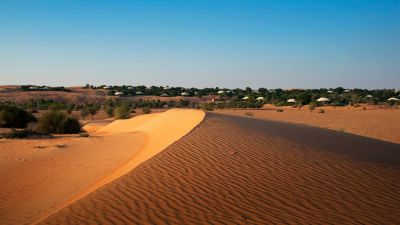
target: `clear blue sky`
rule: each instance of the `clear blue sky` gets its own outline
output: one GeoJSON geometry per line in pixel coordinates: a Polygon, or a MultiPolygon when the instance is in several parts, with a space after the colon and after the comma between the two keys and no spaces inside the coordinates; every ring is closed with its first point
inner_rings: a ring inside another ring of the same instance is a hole
{"type": "Polygon", "coordinates": [[[292,1],[280,0],[191,0],[130,1],[26,0],[0,0],[0,84],[33,84],[64,85],[105,84],[162,85],[194,87],[216,86],[223,87],[311,88],[343,86],[349,88],[400,88],[400,0],[337,0],[292,1]]]}

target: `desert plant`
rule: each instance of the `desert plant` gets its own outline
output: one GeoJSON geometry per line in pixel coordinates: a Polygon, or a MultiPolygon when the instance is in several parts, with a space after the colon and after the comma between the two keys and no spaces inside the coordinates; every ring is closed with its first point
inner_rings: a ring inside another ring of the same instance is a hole
{"type": "Polygon", "coordinates": [[[97,104],[94,104],[90,105],[87,109],[90,115],[91,115],[91,119],[93,120],[94,115],[97,114],[97,113],[100,108],[97,104]]]}
{"type": "Polygon", "coordinates": [[[150,114],[151,113],[151,109],[149,107],[145,107],[142,109],[144,114],[150,114]]]}
{"type": "Polygon", "coordinates": [[[285,110],[281,109],[276,109],[277,112],[283,112],[285,110]]]}
{"type": "Polygon", "coordinates": [[[67,117],[66,113],[62,112],[63,111],[50,110],[45,113],[39,118],[38,127],[39,131],[43,132],[54,133],[59,133],[60,131],[60,124],[62,124],[67,117]]]}
{"type": "Polygon", "coordinates": [[[321,109],[317,112],[320,113],[325,113],[324,109],[321,109]]]}
{"type": "Polygon", "coordinates": [[[108,117],[113,117],[114,115],[114,107],[113,107],[109,105],[105,105],[104,108],[104,110],[108,117]]]}
{"type": "Polygon", "coordinates": [[[202,104],[202,109],[206,111],[213,111],[214,109],[214,105],[210,103],[206,103],[202,104]]]}
{"type": "Polygon", "coordinates": [[[41,116],[38,123],[38,130],[42,132],[51,133],[59,133],[66,134],[79,133],[81,129],[81,125],[77,119],[76,118],[68,117],[66,113],[61,111],[57,111],[51,110],[41,116]]]}
{"type": "Polygon", "coordinates": [[[32,129],[24,129],[20,130],[12,129],[11,132],[6,133],[1,136],[4,138],[11,138],[9,139],[18,138],[26,138],[30,136],[45,136],[43,135],[49,136],[49,134],[45,133],[43,133],[31,130],[32,129]]]}
{"type": "Polygon", "coordinates": [[[21,108],[14,106],[0,106],[0,127],[19,128],[24,128],[26,127],[28,123],[37,121],[36,120],[36,119],[32,114],[21,108]]]}
{"type": "Polygon", "coordinates": [[[68,134],[72,134],[79,133],[81,130],[81,125],[77,119],[70,117],[68,117],[60,124],[58,133],[68,134]]]}
{"type": "Polygon", "coordinates": [[[130,116],[130,108],[128,106],[124,105],[120,106],[116,108],[115,107],[114,113],[114,117],[117,119],[128,119],[130,116]]]}

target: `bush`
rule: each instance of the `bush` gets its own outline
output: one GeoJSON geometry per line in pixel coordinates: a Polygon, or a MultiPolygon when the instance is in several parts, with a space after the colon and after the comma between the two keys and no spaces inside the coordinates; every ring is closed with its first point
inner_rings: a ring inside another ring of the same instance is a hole
{"type": "Polygon", "coordinates": [[[46,135],[46,134],[35,132],[31,130],[28,129],[18,130],[13,129],[10,133],[3,134],[2,138],[8,138],[12,139],[17,138],[27,138],[28,136],[37,135],[39,136],[46,135]]]}
{"type": "Polygon", "coordinates": [[[78,133],[81,131],[81,127],[82,127],[78,120],[74,118],[68,117],[61,123],[59,129],[59,133],[66,134],[73,134],[78,133]]]}
{"type": "Polygon", "coordinates": [[[59,111],[51,110],[49,111],[48,111],[41,116],[39,120],[38,127],[39,131],[43,132],[54,133],[59,133],[60,129],[60,125],[65,121],[67,117],[66,113],[59,111]]]}
{"type": "Polygon", "coordinates": [[[79,133],[81,129],[81,125],[78,120],[74,118],[68,117],[66,113],[61,111],[54,111],[52,110],[47,112],[40,117],[38,126],[38,130],[42,132],[53,133],[66,134],[79,133]]]}
{"type": "Polygon", "coordinates": [[[281,109],[276,109],[277,112],[283,112],[285,110],[281,109]]]}
{"type": "Polygon", "coordinates": [[[19,128],[24,128],[26,127],[28,123],[37,121],[36,120],[36,119],[32,114],[21,108],[14,106],[0,106],[0,127],[19,128]]]}
{"type": "Polygon", "coordinates": [[[324,109],[321,109],[317,112],[320,113],[325,113],[324,109]]]}
{"type": "Polygon", "coordinates": [[[108,117],[113,117],[114,115],[114,107],[110,106],[105,105],[107,106],[104,107],[105,113],[106,113],[108,117]]]}
{"type": "Polygon", "coordinates": [[[202,109],[206,111],[213,111],[214,109],[214,105],[209,103],[204,103],[206,104],[202,104],[202,109]]]}
{"type": "Polygon", "coordinates": [[[120,106],[116,108],[115,107],[114,114],[115,119],[128,119],[130,116],[130,112],[129,114],[130,110],[129,107],[125,105],[121,106],[120,106]]]}
{"type": "Polygon", "coordinates": [[[151,109],[148,107],[144,107],[143,109],[143,113],[146,114],[150,114],[151,113],[151,109]]]}

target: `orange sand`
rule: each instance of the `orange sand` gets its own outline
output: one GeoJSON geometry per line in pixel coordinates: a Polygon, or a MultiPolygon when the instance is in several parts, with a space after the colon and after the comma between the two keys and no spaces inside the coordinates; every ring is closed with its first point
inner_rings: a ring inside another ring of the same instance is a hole
{"type": "Polygon", "coordinates": [[[214,113],[208,115],[204,121],[190,133],[151,159],[143,163],[127,174],[104,186],[47,218],[42,224],[284,224],[400,224],[400,158],[399,145],[338,132],[289,124],[264,121],[241,117],[231,117],[214,113]],[[348,153],[357,152],[361,154],[342,154],[344,148],[348,153]],[[382,159],[376,160],[383,155],[382,159]]]}
{"type": "Polygon", "coordinates": [[[88,138],[62,137],[51,139],[29,140],[0,140],[0,224],[23,224],[37,222],[64,207],[85,196],[91,192],[128,172],[141,163],[149,159],[193,129],[204,118],[204,113],[196,110],[171,110],[164,113],[136,117],[132,119],[114,122],[102,128],[88,138]],[[39,145],[45,148],[34,148],[39,145]],[[66,146],[55,147],[60,144],[66,146]]]}

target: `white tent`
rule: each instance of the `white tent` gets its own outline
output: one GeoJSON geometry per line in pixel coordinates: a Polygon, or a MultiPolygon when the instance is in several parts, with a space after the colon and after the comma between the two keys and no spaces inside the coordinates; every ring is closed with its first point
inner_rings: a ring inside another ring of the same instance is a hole
{"type": "Polygon", "coordinates": [[[399,101],[400,99],[393,97],[392,97],[387,100],[389,101],[399,101]]]}
{"type": "Polygon", "coordinates": [[[124,95],[124,93],[122,92],[115,92],[114,95],[117,96],[124,95]]]}
{"type": "Polygon", "coordinates": [[[242,100],[246,100],[250,98],[246,96],[242,98],[242,100]]]}
{"type": "Polygon", "coordinates": [[[320,97],[322,98],[317,99],[317,102],[328,102],[331,100],[325,97],[320,97]]]}
{"type": "Polygon", "coordinates": [[[374,96],[370,95],[366,95],[366,98],[372,98],[374,96]]]}
{"type": "Polygon", "coordinates": [[[182,91],[181,96],[188,96],[190,94],[187,92],[183,92],[182,91]]]}
{"type": "Polygon", "coordinates": [[[216,93],[220,94],[223,94],[224,92],[225,91],[221,90],[216,93]]]}
{"type": "Polygon", "coordinates": [[[138,92],[137,90],[136,95],[143,95],[143,92],[139,91],[138,92]]]}
{"type": "Polygon", "coordinates": [[[166,93],[164,93],[160,95],[162,96],[160,97],[166,97],[170,96],[166,93]]]}
{"type": "Polygon", "coordinates": [[[292,98],[292,99],[287,100],[288,103],[296,103],[296,100],[292,98]]]}
{"type": "Polygon", "coordinates": [[[260,100],[260,101],[265,99],[263,98],[265,97],[260,97],[256,98],[256,100],[260,100]]]}

